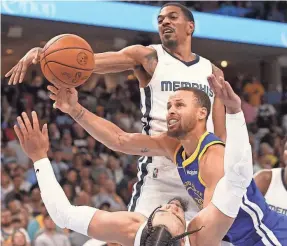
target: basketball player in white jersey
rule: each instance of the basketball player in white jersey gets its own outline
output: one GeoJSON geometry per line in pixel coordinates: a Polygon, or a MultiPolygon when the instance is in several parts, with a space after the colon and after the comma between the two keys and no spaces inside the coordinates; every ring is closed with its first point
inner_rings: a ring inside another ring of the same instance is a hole
{"type": "MultiPolygon", "coordinates": [[[[192,35],[195,29],[195,25],[193,16],[189,9],[178,3],[168,3],[162,7],[158,16],[158,25],[159,33],[162,43],[161,45],[153,45],[146,47],[139,45],[130,46],[118,52],[108,52],[95,54],[95,67],[94,72],[99,74],[114,73],[133,69],[140,82],[141,99],[143,118],[143,133],[150,135],[155,135],[167,130],[166,118],[165,118],[167,111],[166,107],[169,96],[175,90],[180,87],[194,87],[204,90],[208,95],[213,105],[213,112],[212,117],[208,117],[207,130],[214,133],[223,140],[225,139],[225,113],[224,108],[220,101],[214,98],[214,94],[210,88],[206,78],[213,73],[216,77],[223,76],[222,71],[215,66],[208,60],[193,53],[191,49],[192,35]]],[[[133,194],[129,207],[129,211],[137,211],[148,217],[155,207],[176,196],[190,199],[182,184],[176,168],[166,157],[146,157],[142,156],[139,160],[138,182],[134,185],[133,194]]],[[[22,81],[29,65],[38,63],[41,48],[33,48],[20,60],[18,64],[7,73],[6,77],[11,76],[8,84],[15,84],[22,81]]],[[[195,204],[191,202],[187,215],[187,219],[191,219],[199,210],[195,204]]],[[[92,127],[90,124],[80,117],[76,121],[86,129],[92,127]]]]}
{"type": "Polygon", "coordinates": [[[283,159],[285,163],[286,167],[284,168],[275,168],[268,170],[263,170],[258,172],[254,177],[257,186],[261,192],[264,196],[271,209],[283,215],[287,216],[287,141],[284,147],[283,159]]]}
{"type": "MultiPolygon", "coordinates": [[[[184,214],[184,205],[181,198],[174,198],[166,204],[153,210],[148,219],[139,212],[116,212],[112,213],[85,206],[72,206],[56,179],[50,162],[47,156],[49,145],[48,128],[46,123],[40,131],[37,114],[32,112],[32,124],[26,113],[22,113],[22,117],[17,117],[18,124],[13,127],[24,151],[34,163],[34,167],[41,192],[42,199],[52,219],[59,227],[70,229],[99,240],[115,242],[128,246],[169,246],[200,245],[205,246],[218,245],[232,224],[238,213],[243,195],[246,194],[246,190],[252,179],[252,155],[247,132],[243,115],[235,112],[240,112],[240,101],[225,92],[224,98],[228,104],[227,109],[232,116],[227,119],[227,131],[226,150],[224,156],[224,165],[225,175],[221,178],[216,187],[211,202],[191,221],[187,227],[184,214]],[[189,240],[184,241],[185,236],[189,236],[189,240]],[[236,147],[241,146],[240,150],[236,147]]],[[[57,104],[63,110],[65,103],[61,102],[61,93],[57,93],[57,104]]],[[[109,121],[98,117],[101,124],[113,126],[109,121]]],[[[107,136],[110,133],[102,133],[107,136]]],[[[68,93],[64,88],[63,92],[68,93]]]]}

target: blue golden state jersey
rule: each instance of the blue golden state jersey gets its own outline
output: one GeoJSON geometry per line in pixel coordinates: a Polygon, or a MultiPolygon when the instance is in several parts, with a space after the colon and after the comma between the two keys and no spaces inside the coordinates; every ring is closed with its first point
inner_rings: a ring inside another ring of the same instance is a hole
{"type": "MultiPolygon", "coordinates": [[[[244,195],[239,213],[228,233],[226,237],[233,245],[240,246],[282,245],[287,246],[287,221],[286,217],[278,214],[270,209],[261,193],[256,186],[253,180],[248,188],[246,195],[244,195]]],[[[190,157],[187,157],[183,147],[179,146],[175,153],[175,163],[177,164],[178,172],[185,187],[189,194],[194,200],[200,209],[203,209],[204,193],[206,185],[199,172],[199,166],[201,158],[210,146],[218,144],[224,145],[224,143],[216,136],[213,133],[205,132],[200,138],[196,149],[190,157]]]]}

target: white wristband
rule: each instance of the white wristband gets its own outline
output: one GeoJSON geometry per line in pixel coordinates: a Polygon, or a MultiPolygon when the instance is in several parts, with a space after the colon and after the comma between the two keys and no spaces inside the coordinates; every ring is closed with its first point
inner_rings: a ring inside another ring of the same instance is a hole
{"type": "Polygon", "coordinates": [[[44,158],[34,163],[34,167],[36,174],[39,186],[41,192],[41,196],[47,210],[53,221],[61,228],[67,228],[88,236],[88,228],[91,221],[97,210],[98,209],[90,207],[84,206],[75,206],[71,205],[65,194],[63,190],[56,179],[52,166],[48,158],[44,158]]]}

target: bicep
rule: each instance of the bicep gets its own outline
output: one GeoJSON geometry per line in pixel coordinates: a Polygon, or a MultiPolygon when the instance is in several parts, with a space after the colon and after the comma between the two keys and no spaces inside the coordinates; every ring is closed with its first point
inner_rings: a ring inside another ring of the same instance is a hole
{"type": "Polygon", "coordinates": [[[97,73],[112,73],[119,72],[127,70],[132,70],[137,65],[141,64],[141,60],[144,55],[144,50],[145,52],[146,47],[139,45],[134,45],[125,48],[117,52],[107,52],[94,54],[95,63],[95,67],[94,72],[97,73]]]}
{"type": "Polygon", "coordinates": [[[134,155],[155,156],[164,156],[170,158],[174,157],[173,156],[172,154],[175,148],[174,146],[178,145],[178,141],[170,138],[165,135],[151,136],[146,135],[139,133],[135,133],[129,134],[127,133],[120,137],[120,140],[121,152],[134,155]]]}
{"type": "Polygon", "coordinates": [[[264,196],[265,196],[268,190],[271,180],[272,176],[272,172],[268,170],[264,170],[254,175],[254,180],[256,185],[260,191],[263,195],[264,196]]]}
{"type": "Polygon", "coordinates": [[[218,210],[211,202],[207,207],[200,211],[196,217],[189,223],[188,227],[188,231],[196,230],[202,227],[201,230],[189,236],[190,245],[201,245],[199,246],[219,245],[223,238],[226,234],[234,221],[234,219],[225,215],[218,210]]]}

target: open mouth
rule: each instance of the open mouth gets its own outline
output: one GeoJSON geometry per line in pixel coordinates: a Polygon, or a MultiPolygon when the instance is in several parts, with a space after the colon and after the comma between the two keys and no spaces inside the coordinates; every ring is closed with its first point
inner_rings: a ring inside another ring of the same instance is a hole
{"type": "Polygon", "coordinates": [[[163,34],[168,34],[173,33],[173,29],[171,28],[166,28],[163,30],[163,34]]]}
{"type": "Polygon", "coordinates": [[[179,122],[179,120],[175,119],[170,119],[168,122],[168,126],[171,126],[169,127],[173,126],[179,122]]]}

